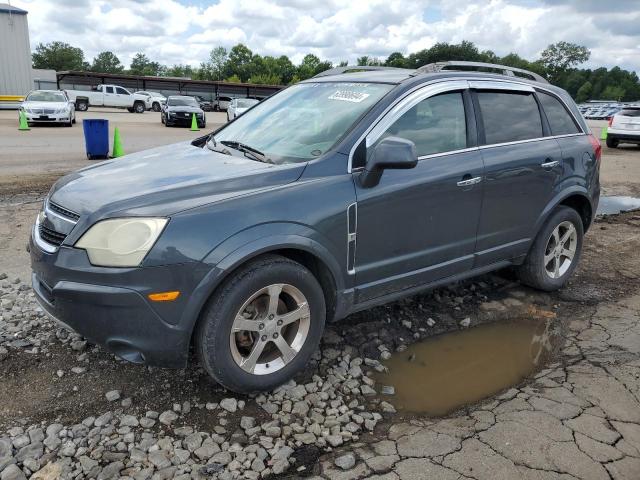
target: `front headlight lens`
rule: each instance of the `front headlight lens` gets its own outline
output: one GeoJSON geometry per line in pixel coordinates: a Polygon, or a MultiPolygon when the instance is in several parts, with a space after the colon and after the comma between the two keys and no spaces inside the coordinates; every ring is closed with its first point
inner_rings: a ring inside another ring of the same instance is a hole
{"type": "Polygon", "coordinates": [[[168,220],[164,218],[121,218],[101,221],[93,225],[78,241],[74,246],[86,250],[90,261],[92,265],[112,267],[134,267],[139,265],[158,239],[168,220]]]}

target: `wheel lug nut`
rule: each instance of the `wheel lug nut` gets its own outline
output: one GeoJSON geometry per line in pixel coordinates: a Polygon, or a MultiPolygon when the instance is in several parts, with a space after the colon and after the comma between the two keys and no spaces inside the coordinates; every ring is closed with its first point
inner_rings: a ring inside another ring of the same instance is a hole
{"type": "Polygon", "coordinates": [[[270,314],[268,318],[271,320],[275,317],[274,316],[273,314],[270,314]]]}
{"type": "Polygon", "coordinates": [[[260,323],[258,327],[259,327],[259,331],[260,330],[264,329],[265,325],[262,323],[260,323]]]}
{"type": "Polygon", "coordinates": [[[273,337],[274,339],[278,338],[279,334],[278,336],[278,333],[273,333],[273,337]]]}
{"type": "Polygon", "coordinates": [[[278,326],[280,326],[284,323],[283,322],[282,320],[278,320],[277,323],[278,326]]]}
{"type": "Polygon", "coordinates": [[[261,338],[261,339],[263,342],[267,340],[267,336],[265,335],[264,334],[261,338]]]}

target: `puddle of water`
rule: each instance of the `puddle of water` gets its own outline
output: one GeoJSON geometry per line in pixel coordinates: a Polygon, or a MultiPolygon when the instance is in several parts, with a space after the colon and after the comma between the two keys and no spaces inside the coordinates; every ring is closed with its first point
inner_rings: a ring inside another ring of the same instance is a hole
{"type": "Polygon", "coordinates": [[[600,198],[597,213],[599,215],[614,215],[626,211],[640,209],[640,198],[625,196],[605,196],[600,198]]]}
{"type": "Polygon", "coordinates": [[[473,403],[497,393],[510,386],[515,385],[540,368],[549,357],[557,338],[552,327],[553,318],[540,316],[535,320],[528,320],[487,324],[460,331],[439,335],[408,347],[405,351],[396,353],[385,363],[389,372],[377,374],[375,378],[379,392],[385,386],[394,386],[395,394],[391,396],[382,395],[383,399],[390,402],[400,411],[425,413],[436,416],[443,415],[469,403],[473,403]]]}

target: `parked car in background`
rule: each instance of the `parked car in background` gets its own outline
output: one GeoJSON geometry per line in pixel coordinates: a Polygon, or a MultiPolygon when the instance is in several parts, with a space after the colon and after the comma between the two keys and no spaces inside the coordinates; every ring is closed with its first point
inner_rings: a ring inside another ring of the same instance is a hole
{"type": "Polygon", "coordinates": [[[98,85],[93,91],[77,90],[65,90],[70,100],[75,103],[76,110],[81,111],[86,111],[91,106],[121,108],[125,108],[130,112],[143,113],[153,107],[149,96],[131,93],[130,91],[123,87],[115,85],[105,85],[98,85]]]}
{"type": "Polygon", "coordinates": [[[206,118],[204,112],[194,97],[188,96],[169,96],[165,105],[163,106],[161,114],[161,122],[168,127],[176,125],[191,126],[194,114],[199,128],[204,128],[206,125],[206,118]]]}
{"type": "Polygon", "coordinates": [[[232,100],[232,98],[227,96],[218,96],[215,101],[214,99],[213,105],[214,111],[226,111],[229,105],[232,100]]]}
{"type": "Polygon", "coordinates": [[[70,127],[76,122],[75,111],[75,106],[64,91],[54,90],[35,90],[30,92],[20,106],[20,111],[24,113],[29,124],[42,123],[60,123],[70,127]]]}
{"type": "Polygon", "coordinates": [[[617,148],[620,143],[625,143],[640,144],[640,104],[636,105],[628,105],[624,107],[618,112],[610,118],[606,141],[607,148],[617,148]]]}
{"type": "Polygon", "coordinates": [[[206,112],[207,111],[213,111],[212,101],[207,100],[203,97],[198,95],[193,96],[199,104],[201,109],[206,112]]]}
{"type": "Polygon", "coordinates": [[[256,99],[246,98],[236,98],[231,101],[227,109],[227,121],[233,120],[258,103],[260,102],[256,99]]]}
{"type": "MultiPolygon", "coordinates": [[[[590,132],[569,94],[536,74],[509,67],[468,62],[429,64],[417,70],[374,68],[357,73],[344,73],[347,67],[335,68],[282,90],[214,132],[194,140],[140,152],[72,173],[58,180],[45,199],[30,239],[33,292],[43,309],[87,338],[131,362],[183,368],[194,351],[202,367],[225,388],[242,393],[273,389],[304,369],[320,342],[325,323],[430,288],[511,266],[524,284],[549,292],[565,286],[579,262],[585,232],[591,225],[598,205],[601,145],[590,132]],[[443,67],[469,69],[469,65],[505,70],[504,75],[479,71],[451,71],[443,67]]],[[[186,97],[168,97],[167,109],[187,103],[186,97]]]]}
{"type": "Polygon", "coordinates": [[[166,97],[160,93],[156,92],[146,91],[138,91],[134,93],[138,95],[143,95],[149,98],[147,105],[150,105],[149,109],[160,113],[162,105],[166,103],[166,97]]]}

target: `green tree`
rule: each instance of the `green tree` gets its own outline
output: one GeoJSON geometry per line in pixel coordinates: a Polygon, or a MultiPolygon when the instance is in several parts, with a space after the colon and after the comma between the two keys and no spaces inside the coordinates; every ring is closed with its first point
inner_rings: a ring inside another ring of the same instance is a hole
{"type": "Polygon", "coordinates": [[[161,65],[158,62],[152,61],[143,53],[139,52],[133,58],[129,69],[129,73],[135,75],[139,75],[154,76],[166,73],[166,69],[163,69],[161,65]]]}
{"type": "Polygon", "coordinates": [[[223,78],[224,71],[226,63],[228,59],[228,53],[225,47],[219,46],[211,50],[209,57],[209,64],[212,77],[213,80],[219,80],[223,78]]]}
{"type": "Polygon", "coordinates": [[[621,86],[615,85],[608,85],[603,91],[601,95],[603,99],[607,100],[611,99],[612,100],[621,101],[625,94],[625,90],[621,86]]]}
{"type": "Polygon", "coordinates": [[[225,81],[227,82],[238,83],[242,83],[242,80],[238,76],[234,74],[227,78],[226,79],[225,81]]]}
{"type": "Polygon", "coordinates": [[[588,80],[577,90],[576,100],[578,103],[582,103],[586,101],[591,99],[593,89],[593,85],[588,80]]]}
{"type": "Polygon", "coordinates": [[[464,40],[459,44],[452,44],[441,42],[434,44],[431,48],[422,50],[409,55],[406,64],[407,68],[418,68],[427,64],[451,60],[473,61],[490,62],[496,58],[494,53],[489,51],[481,52],[478,49],[472,42],[464,40]]]}
{"type": "Polygon", "coordinates": [[[60,41],[55,41],[47,44],[39,43],[32,55],[33,68],[44,69],[52,69],[57,71],[72,70],[89,70],[89,65],[84,59],[84,54],[83,50],[60,41]]]}
{"type": "Polygon", "coordinates": [[[253,54],[251,50],[243,44],[238,44],[231,48],[228,56],[228,60],[225,65],[225,76],[227,77],[235,75],[239,77],[245,83],[251,75],[250,65],[253,59],[253,54]]]}
{"type": "Polygon", "coordinates": [[[113,53],[109,51],[105,51],[100,53],[94,58],[91,66],[91,70],[95,72],[108,73],[119,73],[123,71],[124,67],[121,63],[118,57],[113,53]]]}
{"type": "Polygon", "coordinates": [[[377,66],[382,65],[382,62],[376,58],[367,56],[365,55],[366,56],[362,56],[357,59],[357,65],[360,66],[377,66]]]}
{"type": "Polygon", "coordinates": [[[586,62],[590,56],[590,51],[585,47],[569,42],[561,41],[550,45],[542,52],[540,60],[548,72],[550,79],[554,81],[558,79],[560,75],[582,63],[586,62]]]}
{"type": "Polygon", "coordinates": [[[385,66],[400,68],[405,68],[407,64],[407,60],[401,52],[392,52],[387,58],[384,63],[385,66]]]}

